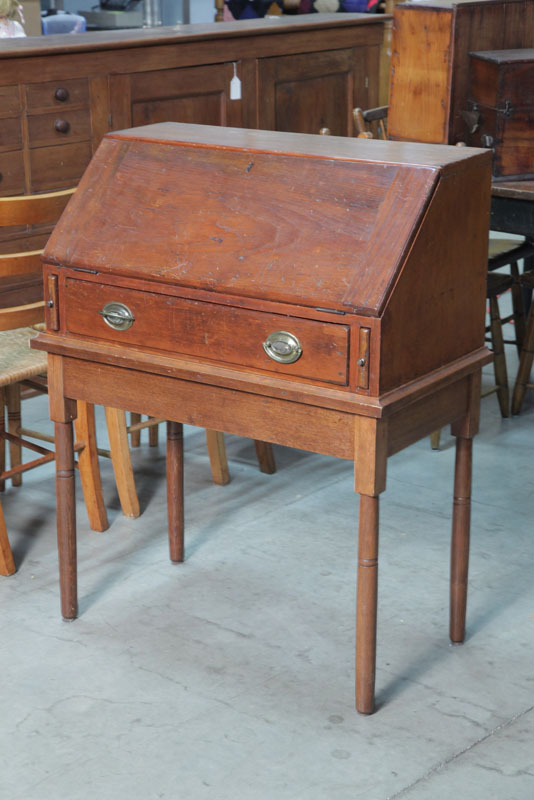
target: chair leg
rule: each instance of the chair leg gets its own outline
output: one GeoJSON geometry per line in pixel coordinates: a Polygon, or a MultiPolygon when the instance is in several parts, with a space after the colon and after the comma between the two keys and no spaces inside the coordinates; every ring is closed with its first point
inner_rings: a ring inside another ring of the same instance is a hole
{"type": "MultiPolygon", "coordinates": [[[[132,447],[140,447],[140,435],[142,431],[139,430],[131,432],[130,437],[132,447]]],[[[130,421],[132,425],[137,424],[141,422],[141,414],[134,412],[130,412],[130,421]]]]}
{"type": "Polygon", "coordinates": [[[158,439],[159,425],[154,425],[149,428],[149,446],[154,447],[158,447],[158,439]]]}
{"type": "Polygon", "coordinates": [[[91,529],[100,532],[106,530],[109,526],[107,515],[103,499],[100,473],[97,450],[94,410],[94,405],[78,400],[77,407],[77,417],[75,421],[75,427],[76,441],[84,442],[85,446],[80,452],[78,457],[79,471],[85,503],[91,529]]]}
{"type": "Polygon", "coordinates": [[[267,474],[274,474],[276,471],[276,467],[272,445],[272,443],[256,440],[254,442],[259,467],[261,472],[267,474]]]}
{"type": "Polygon", "coordinates": [[[531,307],[529,315],[527,330],[521,355],[519,368],[514,388],[512,404],[512,413],[516,415],[520,413],[527,387],[534,357],[534,308],[531,307]]]}
{"type": "MultiPolygon", "coordinates": [[[[3,387],[0,387],[0,474],[5,471],[6,459],[5,460],[6,448],[6,440],[1,436],[5,431],[5,392],[3,387]]],[[[3,492],[5,488],[5,481],[0,479],[0,492],[3,492]]]]}
{"type": "Polygon", "coordinates": [[[520,358],[525,335],[525,307],[523,297],[523,292],[519,277],[519,271],[517,262],[512,262],[510,267],[511,274],[514,279],[514,283],[511,290],[512,298],[512,304],[514,319],[515,341],[518,354],[520,358]]]}
{"type": "MultiPolygon", "coordinates": [[[[6,387],[7,414],[8,418],[8,432],[16,436],[21,425],[21,409],[20,384],[16,383],[6,387]]],[[[21,446],[13,442],[9,442],[10,464],[11,468],[21,465],[22,451],[21,446]]],[[[19,474],[12,477],[12,482],[13,486],[20,486],[22,482],[22,475],[19,474]]]]}
{"type": "Polygon", "coordinates": [[[12,553],[7,534],[7,531],[1,503],[0,504],[0,575],[9,576],[15,572],[15,567],[12,553]]]}
{"type": "Polygon", "coordinates": [[[207,446],[213,482],[218,485],[227,485],[231,480],[228,467],[224,437],[224,433],[218,431],[206,430],[206,436],[207,446]]]}
{"type": "Polygon", "coordinates": [[[125,411],[106,407],[105,410],[111,457],[114,471],[117,488],[122,509],[125,516],[133,518],[138,517],[140,513],[139,503],[135,485],[130,456],[125,411]]]}
{"type": "Polygon", "coordinates": [[[490,326],[493,351],[495,379],[497,386],[497,394],[502,417],[509,417],[509,394],[507,372],[502,327],[499,309],[498,302],[496,297],[490,297],[490,326]]]}

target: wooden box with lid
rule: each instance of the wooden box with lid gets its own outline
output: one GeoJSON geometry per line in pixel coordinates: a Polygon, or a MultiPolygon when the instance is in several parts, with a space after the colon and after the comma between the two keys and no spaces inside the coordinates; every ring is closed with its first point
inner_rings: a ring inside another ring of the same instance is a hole
{"type": "Polygon", "coordinates": [[[390,139],[435,143],[454,144],[465,141],[466,129],[461,115],[466,107],[469,77],[469,51],[531,47],[534,40],[534,3],[530,0],[413,0],[396,6],[394,14],[388,124],[388,135],[390,139]]]}
{"type": "Polygon", "coordinates": [[[171,559],[183,559],[183,521],[181,423],[190,423],[355,461],[355,490],[361,494],[357,632],[357,708],[364,713],[373,710],[376,619],[378,496],[385,489],[386,457],[450,422],[458,442],[453,531],[451,637],[463,640],[472,435],[476,433],[481,365],[489,359],[484,344],[484,309],[491,158],[487,151],[164,123],[106,135],[44,252],[48,328],[33,344],[50,352],[51,415],[57,431],[60,565],[63,616],[76,617],[75,526],[72,505],[72,401],[78,398],[167,418],[171,559]]]}
{"type": "Polygon", "coordinates": [[[468,102],[465,117],[468,132],[466,140],[471,145],[491,148],[494,154],[493,171],[494,178],[534,178],[534,47],[516,50],[502,50],[475,52],[470,54],[470,72],[468,102]]]}

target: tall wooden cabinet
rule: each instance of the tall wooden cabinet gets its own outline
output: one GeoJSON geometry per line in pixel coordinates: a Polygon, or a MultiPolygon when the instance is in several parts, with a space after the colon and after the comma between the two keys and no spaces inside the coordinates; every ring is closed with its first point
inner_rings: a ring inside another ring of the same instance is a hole
{"type": "Polygon", "coordinates": [[[355,105],[366,107],[377,103],[379,51],[383,35],[383,18],[365,14],[319,15],[307,16],[133,31],[90,33],[77,36],[54,36],[0,41],[0,196],[43,191],[76,185],[103,135],[108,131],[157,122],[170,121],[315,133],[327,125],[334,134],[351,135],[351,110],[355,105]]]}

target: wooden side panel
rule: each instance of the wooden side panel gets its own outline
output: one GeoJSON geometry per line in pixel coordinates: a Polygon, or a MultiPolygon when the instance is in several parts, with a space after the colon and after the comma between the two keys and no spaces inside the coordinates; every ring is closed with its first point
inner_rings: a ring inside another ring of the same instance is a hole
{"type": "Polygon", "coordinates": [[[389,139],[441,143],[447,143],[450,94],[450,80],[453,13],[451,9],[423,9],[401,6],[395,9],[393,32],[390,84],[390,104],[388,122],[389,139]]]}
{"type": "Polygon", "coordinates": [[[442,179],[431,202],[423,225],[410,253],[382,319],[380,392],[385,392],[436,369],[483,346],[490,196],[490,153],[488,159],[470,169],[442,179]]]}

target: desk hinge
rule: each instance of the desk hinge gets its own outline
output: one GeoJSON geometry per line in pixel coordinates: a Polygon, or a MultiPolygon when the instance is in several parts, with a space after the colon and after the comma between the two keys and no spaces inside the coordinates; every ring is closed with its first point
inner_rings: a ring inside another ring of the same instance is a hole
{"type": "Polygon", "coordinates": [[[345,313],[347,312],[339,310],[317,307],[314,309],[319,312],[333,314],[341,315],[345,315],[345,313]]]}
{"type": "Polygon", "coordinates": [[[71,268],[73,271],[91,274],[99,274],[98,270],[95,270],[77,267],[73,267],[71,268]]]}

